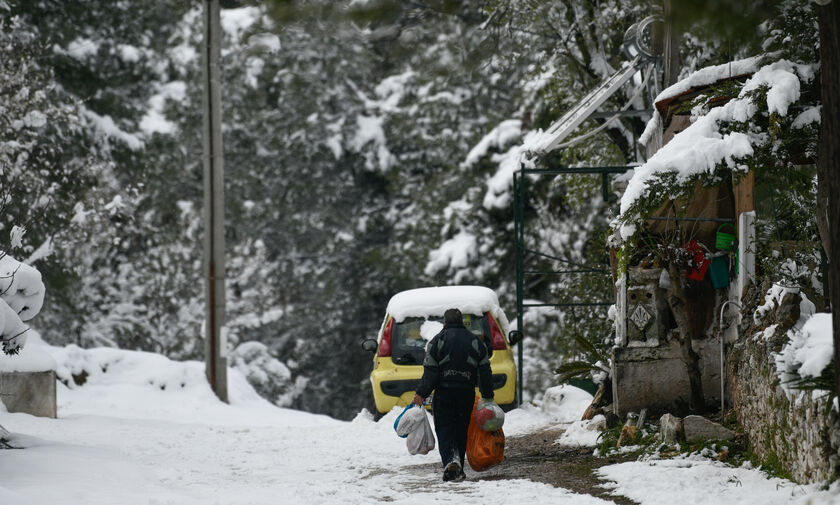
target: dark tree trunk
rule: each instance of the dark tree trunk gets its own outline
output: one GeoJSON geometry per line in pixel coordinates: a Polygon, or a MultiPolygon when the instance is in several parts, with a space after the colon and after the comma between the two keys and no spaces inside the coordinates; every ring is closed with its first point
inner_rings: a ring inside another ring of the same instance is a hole
{"type": "Polygon", "coordinates": [[[669,266],[669,273],[672,286],[668,294],[668,303],[677,325],[683,361],[686,365],[690,388],[690,394],[689,405],[692,412],[699,414],[705,412],[705,402],[702,383],[702,373],[700,367],[700,357],[692,346],[695,338],[693,325],[689,312],[691,302],[688,298],[685,287],[686,279],[683,271],[675,266],[673,262],[669,266]]]}
{"type": "Polygon", "coordinates": [[[822,113],[821,132],[818,155],[819,184],[827,189],[821,193],[827,196],[826,209],[828,226],[827,235],[822,237],[828,258],[829,268],[830,299],[832,311],[834,343],[835,387],[836,391],[840,396],[840,223],[840,0],[832,0],[826,5],[817,7],[820,38],[821,87],[822,113]]]}

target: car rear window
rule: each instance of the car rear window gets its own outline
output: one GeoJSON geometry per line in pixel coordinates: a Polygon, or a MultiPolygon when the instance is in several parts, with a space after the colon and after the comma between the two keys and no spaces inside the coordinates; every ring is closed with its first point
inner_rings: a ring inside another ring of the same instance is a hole
{"type": "MultiPolygon", "coordinates": [[[[392,357],[395,363],[406,365],[421,365],[425,357],[425,350],[427,342],[421,335],[421,327],[426,320],[443,323],[443,318],[434,316],[429,318],[415,317],[408,317],[395,325],[392,337],[392,357]]],[[[484,315],[464,314],[464,325],[471,331],[486,342],[490,342],[491,337],[488,321],[484,315]]]]}

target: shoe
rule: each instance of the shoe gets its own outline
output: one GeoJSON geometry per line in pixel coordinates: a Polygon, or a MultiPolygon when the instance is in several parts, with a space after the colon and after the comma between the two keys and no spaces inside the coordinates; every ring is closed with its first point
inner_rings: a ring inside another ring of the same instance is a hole
{"type": "Polygon", "coordinates": [[[443,474],[443,481],[456,481],[461,474],[463,474],[462,469],[460,463],[456,460],[452,460],[445,468],[443,474]]]}
{"type": "Polygon", "coordinates": [[[466,478],[466,476],[463,470],[461,470],[459,474],[451,481],[456,482],[460,482],[465,480],[466,478]]]}

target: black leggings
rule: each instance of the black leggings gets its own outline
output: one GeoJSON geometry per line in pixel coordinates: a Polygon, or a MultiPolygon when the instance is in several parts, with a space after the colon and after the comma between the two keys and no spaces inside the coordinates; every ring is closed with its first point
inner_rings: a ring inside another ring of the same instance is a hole
{"type": "Polygon", "coordinates": [[[470,418],[475,399],[474,389],[465,389],[436,389],[433,398],[433,415],[439,450],[443,466],[445,466],[457,456],[463,469],[467,442],[467,435],[470,418]]]}

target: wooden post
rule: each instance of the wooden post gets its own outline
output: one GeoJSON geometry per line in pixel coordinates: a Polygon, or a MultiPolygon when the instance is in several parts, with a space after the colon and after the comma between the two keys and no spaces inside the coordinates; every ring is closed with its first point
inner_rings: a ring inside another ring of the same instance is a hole
{"type": "Polygon", "coordinates": [[[821,128],[817,164],[819,185],[825,188],[821,193],[827,197],[825,212],[827,220],[826,234],[822,237],[828,259],[829,281],[829,293],[832,311],[835,373],[835,390],[840,393],[840,330],[840,109],[840,43],[840,0],[819,0],[816,6],[820,36],[820,60],[822,109],[821,128]]]}
{"type": "Polygon", "coordinates": [[[204,178],[204,271],[206,280],[205,299],[206,312],[205,343],[206,374],[214,392],[224,402],[228,402],[226,347],[221,329],[224,324],[225,312],[224,206],[223,175],[223,155],[221,129],[221,99],[219,62],[220,50],[220,9],[219,0],[205,0],[203,60],[204,74],[203,158],[204,178]]]}
{"type": "Polygon", "coordinates": [[[754,195],[755,177],[755,173],[751,170],[744,176],[743,176],[734,189],[735,205],[735,212],[736,220],[742,213],[756,210],[755,209],[754,195]]]}

